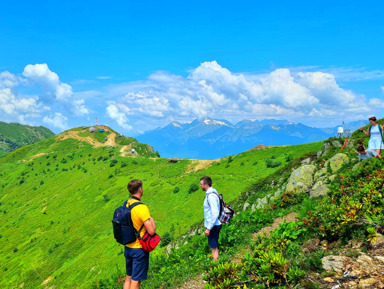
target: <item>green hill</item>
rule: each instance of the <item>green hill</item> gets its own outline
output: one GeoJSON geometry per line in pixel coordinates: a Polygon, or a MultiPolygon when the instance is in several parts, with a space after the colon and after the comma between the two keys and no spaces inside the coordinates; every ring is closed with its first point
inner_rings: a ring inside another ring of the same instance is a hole
{"type": "Polygon", "coordinates": [[[25,145],[31,144],[54,135],[48,128],[42,126],[36,127],[14,123],[10,123],[0,122],[0,157],[25,145]]]}
{"type": "MultiPolygon", "coordinates": [[[[19,149],[0,158],[0,213],[1,217],[0,254],[0,287],[5,288],[23,287],[30,288],[50,287],[55,288],[89,288],[93,286],[100,288],[113,276],[124,271],[122,249],[113,239],[111,221],[114,209],[122,204],[128,197],[126,186],[133,177],[144,181],[144,195],[142,200],[148,205],[157,225],[159,234],[176,241],[189,230],[201,224],[203,217],[202,203],[204,198],[203,192],[197,189],[200,177],[210,174],[215,186],[228,203],[242,205],[242,200],[249,194],[262,197],[265,192],[257,190],[257,184],[273,176],[287,179],[290,168],[299,158],[320,150],[324,144],[320,143],[253,150],[218,160],[205,161],[182,159],[175,163],[159,157],[150,146],[138,143],[135,139],[121,136],[107,126],[104,132],[89,133],[87,128],[76,128],[19,149]]],[[[152,258],[166,259],[164,249],[158,248],[152,258]]],[[[163,282],[155,270],[151,273],[158,282],[163,282]]],[[[155,282],[149,282],[144,286],[156,286],[155,282]]],[[[194,274],[194,267],[191,267],[190,274],[194,274]]]]}

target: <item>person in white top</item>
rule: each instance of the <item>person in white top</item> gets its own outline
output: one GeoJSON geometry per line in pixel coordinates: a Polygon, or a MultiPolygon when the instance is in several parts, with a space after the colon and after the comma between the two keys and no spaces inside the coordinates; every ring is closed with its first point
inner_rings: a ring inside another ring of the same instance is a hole
{"type": "Polygon", "coordinates": [[[368,145],[368,150],[373,150],[378,153],[378,157],[381,157],[381,149],[384,149],[383,138],[383,132],[384,126],[377,123],[377,120],[375,116],[369,117],[369,121],[371,125],[367,131],[365,131],[361,126],[360,130],[366,135],[371,137],[370,138],[368,145]]]}

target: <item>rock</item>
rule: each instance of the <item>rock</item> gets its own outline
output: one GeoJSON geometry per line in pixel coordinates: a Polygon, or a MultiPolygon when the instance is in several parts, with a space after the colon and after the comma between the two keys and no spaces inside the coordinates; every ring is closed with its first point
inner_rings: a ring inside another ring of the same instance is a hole
{"type": "Polygon", "coordinates": [[[359,288],[376,288],[372,286],[376,285],[375,284],[379,282],[377,279],[373,278],[367,278],[369,279],[360,280],[359,284],[359,288]]]}
{"type": "Polygon", "coordinates": [[[328,241],[324,240],[320,242],[320,246],[322,247],[319,247],[323,250],[327,250],[328,248],[328,241]]]}
{"type": "Polygon", "coordinates": [[[351,280],[348,284],[352,286],[356,286],[358,284],[356,282],[352,281],[351,280]]]}
{"type": "Polygon", "coordinates": [[[324,155],[328,154],[329,150],[331,146],[332,145],[328,142],[325,142],[324,145],[324,151],[323,155],[324,155]]]}
{"type": "Polygon", "coordinates": [[[244,202],[243,211],[247,211],[245,210],[249,207],[247,206],[250,206],[250,204],[246,202],[245,204],[244,202]]]}
{"type": "Polygon", "coordinates": [[[349,159],[347,155],[343,153],[339,153],[335,155],[325,163],[325,167],[327,167],[329,162],[329,164],[331,169],[333,173],[334,173],[340,169],[345,163],[348,163],[349,159]]]}
{"type": "Polygon", "coordinates": [[[343,273],[344,269],[348,264],[352,262],[352,258],[343,256],[339,256],[331,255],[322,258],[322,266],[324,270],[329,271],[334,271],[340,274],[343,273]]]}
{"type": "Polygon", "coordinates": [[[330,182],[334,181],[334,180],[336,177],[336,175],[332,175],[328,178],[330,182]]]}
{"type": "Polygon", "coordinates": [[[352,169],[353,170],[355,170],[359,167],[360,163],[358,163],[354,165],[352,169]]]}
{"type": "Polygon", "coordinates": [[[257,204],[256,205],[256,209],[260,209],[262,208],[268,203],[267,196],[266,196],[263,198],[258,200],[257,204]]]}
{"type": "Polygon", "coordinates": [[[359,241],[350,240],[349,242],[348,240],[347,246],[348,246],[353,249],[359,249],[364,246],[363,242],[359,241]]]}
{"type": "Polygon", "coordinates": [[[323,153],[323,151],[318,151],[317,154],[317,158],[321,158],[320,157],[323,153]]]}
{"type": "Polygon", "coordinates": [[[293,171],[288,182],[286,189],[286,191],[294,191],[296,190],[302,192],[308,192],[311,187],[312,187],[313,183],[313,175],[316,168],[314,165],[304,165],[299,168],[293,171]]]}
{"type": "Polygon", "coordinates": [[[311,253],[310,252],[309,248],[305,248],[301,251],[305,254],[311,253]]]}
{"type": "Polygon", "coordinates": [[[252,204],[251,209],[252,212],[255,212],[256,208],[255,209],[255,204],[252,204]]]}
{"type": "Polygon", "coordinates": [[[371,240],[370,245],[373,247],[377,247],[375,248],[383,246],[384,242],[384,236],[380,234],[377,233],[378,236],[377,237],[375,241],[373,243],[371,240]]]}
{"type": "Polygon", "coordinates": [[[331,283],[335,282],[335,280],[329,277],[327,277],[323,279],[323,281],[331,283]]]}
{"type": "Polygon", "coordinates": [[[314,178],[314,180],[320,179],[319,178],[327,175],[327,169],[325,168],[323,168],[319,170],[315,173],[314,178]]]}
{"type": "Polygon", "coordinates": [[[382,256],[374,256],[374,259],[382,263],[384,263],[384,257],[382,256]]]}
{"type": "Polygon", "coordinates": [[[333,147],[342,147],[342,144],[337,140],[333,140],[331,143],[333,147]]]}
{"type": "Polygon", "coordinates": [[[348,139],[347,143],[345,147],[348,148],[355,146],[354,145],[354,141],[349,139],[348,139]]]}
{"type": "Polygon", "coordinates": [[[327,194],[329,190],[327,186],[322,182],[324,181],[318,181],[312,188],[310,191],[310,198],[318,197],[319,196],[323,196],[327,194]]]}
{"type": "Polygon", "coordinates": [[[309,164],[311,162],[311,158],[307,158],[303,160],[302,159],[301,164],[306,165],[304,164],[309,164]]]}

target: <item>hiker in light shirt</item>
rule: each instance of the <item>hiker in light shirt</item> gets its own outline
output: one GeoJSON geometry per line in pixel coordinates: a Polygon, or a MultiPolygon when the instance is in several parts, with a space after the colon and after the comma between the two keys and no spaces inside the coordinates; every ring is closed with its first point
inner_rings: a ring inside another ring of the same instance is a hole
{"type": "Polygon", "coordinates": [[[218,242],[220,231],[222,226],[219,219],[220,211],[220,201],[218,193],[212,186],[212,179],[207,176],[200,178],[200,186],[206,194],[204,201],[204,225],[206,229],[205,234],[208,238],[208,243],[211,249],[212,255],[214,260],[217,261],[219,257],[218,242]]]}
{"type": "Polygon", "coordinates": [[[356,152],[357,153],[359,154],[359,162],[362,162],[360,161],[365,160],[373,157],[377,157],[379,156],[375,150],[366,150],[364,146],[361,145],[357,147],[356,152]]]}
{"type": "Polygon", "coordinates": [[[369,117],[369,121],[371,125],[367,131],[364,131],[362,127],[360,129],[365,135],[370,136],[370,139],[368,144],[368,148],[369,150],[373,150],[377,153],[379,158],[381,157],[381,151],[384,147],[383,140],[383,133],[384,126],[377,123],[377,120],[375,116],[369,117]]]}

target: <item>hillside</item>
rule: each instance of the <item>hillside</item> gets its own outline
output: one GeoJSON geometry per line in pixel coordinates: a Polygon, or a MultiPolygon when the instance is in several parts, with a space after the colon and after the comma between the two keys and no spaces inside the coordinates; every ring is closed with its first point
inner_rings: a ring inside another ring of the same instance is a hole
{"type": "Polygon", "coordinates": [[[54,135],[54,133],[47,128],[42,126],[36,127],[14,123],[10,123],[0,122],[0,157],[25,145],[31,144],[54,135]]]}
{"type": "MultiPolygon", "coordinates": [[[[195,188],[201,176],[210,175],[214,181],[214,185],[227,201],[234,204],[251,191],[253,186],[291,165],[294,160],[310,153],[315,154],[323,146],[322,142],[297,146],[277,147],[249,151],[222,159],[208,161],[181,159],[176,164],[162,158],[147,145],[138,143],[135,139],[121,136],[110,128],[104,126],[105,132],[89,133],[88,128],[76,128],[19,149],[0,159],[0,213],[2,217],[0,243],[0,287],[5,288],[21,287],[28,288],[88,288],[94,286],[110,288],[110,276],[120,275],[123,269],[122,248],[113,239],[111,221],[113,210],[128,198],[126,186],[129,180],[138,178],[144,181],[144,192],[143,201],[148,205],[157,225],[159,234],[169,236],[170,240],[175,240],[200,224],[203,218],[202,203],[205,194],[195,188]]],[[[152,257],[165,261],[163,250],[159,248],[152,257]]],[[[163,279],[158,276],[158,268],[149,274],[160,283],[163,279]]],[[[182,278],[195,273],[195,267],[190,267],[191,271],[182,278]]],[[[149,282],[144,286],[156,286],[156,282],[149,282]]]]}
{"type": "MultiPolygon", "coordinates": [[[[317,153],[293,159],[274,173],[258,181],[242,194],[232,205],[236,208],[237,214],[229,225],[224,225],[220,237],[220,263],[211,261],[206,239],[203,235],[204,229],[201,223],[191,228],[188,234],[171,242],[165,253],[152,256],[148,281],[144,282],[143,288],[218,289],[281,288],[384,288],[384,216],[383,212],[384,160],[375,158],[358,163],[354,147],[358,139],[363,139],[367,147],[368,139],[359,131],[355,131],[349,140],[332,138],[326,141],[321,149],[317,153]]],[[[93,288],[121,288],[122,284],[123,269],[119,267],[109,279],[100,280],[93,288]]]]}

